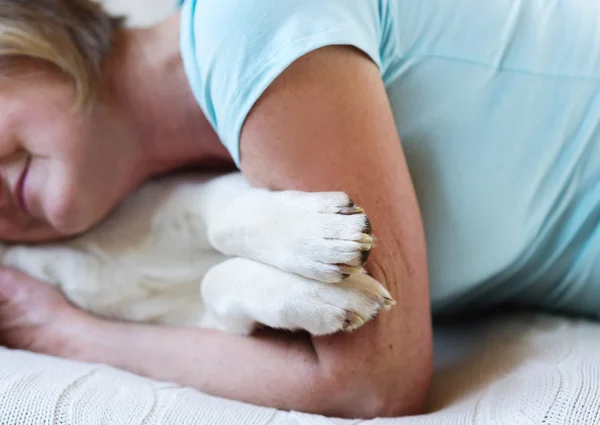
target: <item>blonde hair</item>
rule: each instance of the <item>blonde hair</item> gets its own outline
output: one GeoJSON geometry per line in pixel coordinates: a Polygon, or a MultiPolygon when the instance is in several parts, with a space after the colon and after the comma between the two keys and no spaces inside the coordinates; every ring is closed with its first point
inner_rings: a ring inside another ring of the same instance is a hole
{"type": "Polygon", "coordinates": [[[11,58],[19,57],[43,61],[57,68],[72,79],[76,90],[78,106],[89,104],[95,97],[103,59],[111,49],[115,32],[122,24],[122,19],[110,16],[98,3],[90,0],[0,0],[0,63],[5,64],[9,63],[11,58]]]}

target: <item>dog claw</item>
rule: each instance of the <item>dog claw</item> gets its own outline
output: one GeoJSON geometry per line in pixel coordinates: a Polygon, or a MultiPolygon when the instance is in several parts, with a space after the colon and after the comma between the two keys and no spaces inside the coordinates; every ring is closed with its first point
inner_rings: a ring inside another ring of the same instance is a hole
{"type": "Polygon", "coordinates": [[[351,275],[356,274],[360,274],[362,270],[360,267],[356,267],[345,265],[338,265],[339,269],[343,276],[349,277],[351,275]]]}
{"type": "Polygon", "coordinates": [[[343,330],[347,332],[351,332],[361,327],[365,322],[364,318],[355,312],[347,311],[346,316],[347,316],[343,330]]]}
{"type": "Polygon", "coordinates": [[[351,215],[362,214],[365,212],[363,208],[356,206],[353,206],[349,207],[345,207],[341,208],[339,214],[344,215],[351,215]]]}
{"type": "Polygon", "coordinates": [[[384,310],[386,311],[390,311],[393,306],[396,305],[396,301],[391,298],[387,297],[384,297],[384,310]]]}

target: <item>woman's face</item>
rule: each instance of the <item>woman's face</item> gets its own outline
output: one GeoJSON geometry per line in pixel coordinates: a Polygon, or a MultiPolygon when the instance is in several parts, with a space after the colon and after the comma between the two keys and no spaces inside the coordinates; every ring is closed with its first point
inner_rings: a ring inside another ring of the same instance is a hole
{"type": "Polygon", "coordinates": [[[118,192],[124,187],[121,181],[125,167],[120,151],[122,147],[102,124],[102,119],[97,113],[87,114],[74,108],[75,91],[70,81],[47,72],[41,72],[23,77],[2,77],[0,83],[0,241],[35,241],[76,234],[88,228],[100,220],[118,200],[118,192]]]}

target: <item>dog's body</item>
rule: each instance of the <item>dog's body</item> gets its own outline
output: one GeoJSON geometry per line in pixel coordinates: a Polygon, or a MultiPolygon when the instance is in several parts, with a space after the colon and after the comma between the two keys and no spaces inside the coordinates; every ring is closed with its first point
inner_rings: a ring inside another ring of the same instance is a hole
{"type": "Polygon", "coordinates": [[[316,335],[355,329],[393,303],[389,294],[381,285],[360,270],[367,258],[373,242],[367,217],[344,193],[271,192],[250,187],[238,173],[227,175],[178,175],[148,182],[126,200],[98,226],[80,237],[59,243],[34,246],[16,245],[4,247],[2,263],[19,269],[39,279],[59,285],[69,300],[79,307],[109,318],[183,326],[210,327],[246,335],[258,324],[281,329],[306,330],[316,335]]]}

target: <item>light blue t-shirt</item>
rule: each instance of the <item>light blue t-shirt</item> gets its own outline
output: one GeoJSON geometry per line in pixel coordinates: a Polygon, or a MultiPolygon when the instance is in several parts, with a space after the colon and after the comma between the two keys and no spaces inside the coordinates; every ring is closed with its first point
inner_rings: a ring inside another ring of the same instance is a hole
{"type": "Polygon", "coordinates": [[[239,166],[239,133],[248,112],[269,84],[300,56],[325,45],[352,45],[366,53],[379,68],[388,94],[420,204],[427,238],[433,311],[437,313],[510,301],[598,316],[600,309],[600,2],[580,0],[186,0],[182,7],[181,45],[186,72],[197,101],[239,166]]]}

